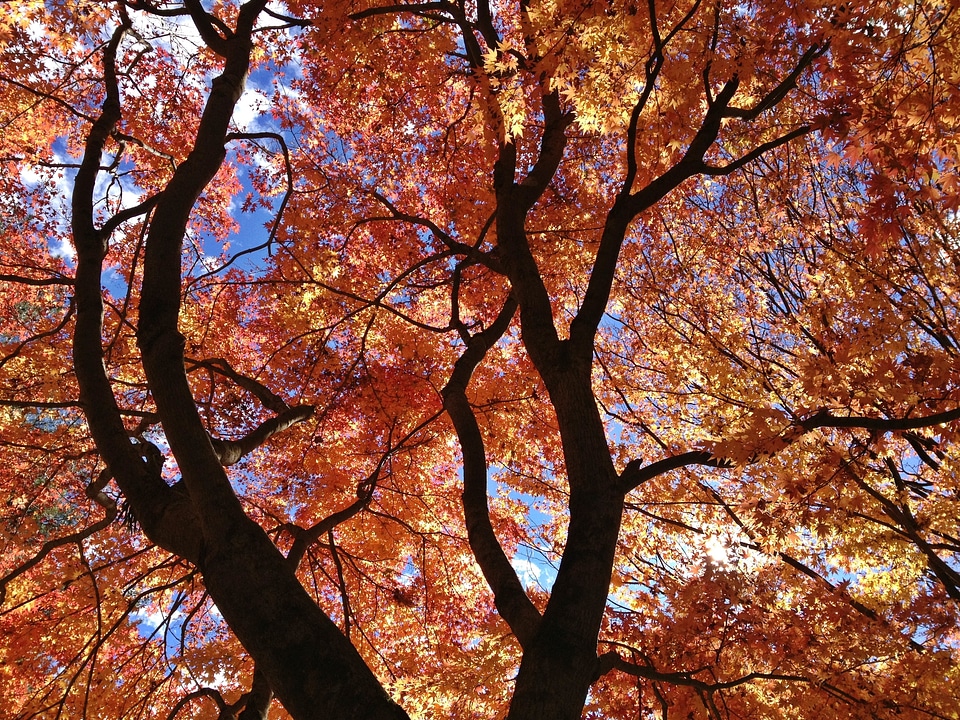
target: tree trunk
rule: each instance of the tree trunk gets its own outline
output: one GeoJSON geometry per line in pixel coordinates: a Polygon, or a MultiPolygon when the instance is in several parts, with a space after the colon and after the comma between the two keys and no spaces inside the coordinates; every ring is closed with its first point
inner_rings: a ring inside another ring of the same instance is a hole
{"type": "Polygon", "coordinates": [[[114,64],[127,24],[118,29],[104,54],[104,78],[107,90],[101,116],[91,128],[73,195],[73,231],[78,253],[74,360],[82,404],[101,455],[120,486],[133,513],[153,541],[199,566],[211,598],[289,713],[298,720],[337,718],[400,720],[408,716],[388,696],[355,648],[305,591],[290,564],[261,529],[243,510],[201,421],[186,376],[183,353],[184,339],[177,329],[180,311],[182,242],[194,204],[223,161],[228,127],[248,69],[254,21],[266,2],[261,0],[243,5],[234,32],[224,39],[213,27],[199,3],[187,3],[199,29],[225,59],[224,72],[214,79],[193,150],[179,167],[159,199],[147,238],[138,337],[146,376],[167,439],[180,467],[187,495],[167,486],[146,447],[130,442],[103,365],[101,276],[108,235],[94,226],[93,197],[104,144],[121,117],[121,104],[114,64]]]}
{"type": "Polygon", "coordinates": [[[573,720],[580,717],[590,686],[597,678],[597,640],[605,608],[622,513],[623,495],[610,455],[590,384],[589,372],[571,368],[560,372],[545,369],[545,378],[557,415],[570,489],[570,516],[567,539],[558,573],[536,637],[524,654],[509,715],[510,720],[573,720]]]}

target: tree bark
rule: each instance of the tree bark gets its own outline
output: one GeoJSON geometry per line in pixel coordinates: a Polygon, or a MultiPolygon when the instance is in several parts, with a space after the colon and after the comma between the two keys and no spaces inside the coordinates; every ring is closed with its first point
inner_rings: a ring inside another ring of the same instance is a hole
{"type": "MultiPolygon", "coordinates": [[[[180,267],[183,237],[195,202],[224,161],[227,127],[243,88],[250,57],[252,30],[266,0],[257,0],[242,6],[235,31],[215,42],[215,50],[225,58],[224,71],[213,83],[193,149],[177,170],[159,200],[147,238],[138,335],[144,369],[167,440],[183,475],[187,495],[167,486],[154,462],[128,438],[103,364],[101,272],[109,234],[93,225],[93,197],[102,150],[122,114],[114,63],[126,26],[119,28],[105,53],[105,83],[108,89],[101,116],[91,128],[73,196],[73,227],[78,256],[76,291],[77,313],[74,360],[82,401],[97,447],[121,488],[132,511],[152,540],[200,567],[209,594],[286,709],[298,720],[336,718],[399,720],[408,715],[391,700],[355,648],[305,591],[290,565],[260,527],[245,514],[199,416],[185,373],[183,337],[178,330],[181,290],[180,267]]],[[[205,22],[202,5],[188,2],[198,26],[205,22]]],[[[206,34],[217,33],[207,19],[206,34]]]]}
{"type": "Polygon", "coordinates": [[[590,686],[597,677],[597,640],[604,612],[619,531],[624,497],[610,455],[590,384],[589,372],[570,369],[559,373],[545,372],[545,378],[557,415],[570,489],[569,522],[567,540],[551,595],[535,638],[524,653],[509,714],[510,720],[531,720],[535,718],[572,719],[580,717],[590,686]]]}
{"type": "MultiPolygon", "coordinates": [[[[573,720],[580,717],[589,688],[597,676],[597,639],[604,612],[621,520],[624,495],[607,446],[605,433],[591,386],[593,340],[576,346],[558,337],[549,296],[523,227],[527,215],[561,159],[563,133],[552,135],[551,156],[541,155],[536,182],[513,183],[517,153],[511,145],[503,148],[494,174],[497,197],[497,235],[504,266],[519,304],[523,343],[546,386],[556,412],[570,493],[568,537],[549,601],[534,634],[524,646],[524,652],[508,717],[512,720],[573,720]]],[[[554,113],[555,122],[562,123],[564,117],[554,113]]]]}

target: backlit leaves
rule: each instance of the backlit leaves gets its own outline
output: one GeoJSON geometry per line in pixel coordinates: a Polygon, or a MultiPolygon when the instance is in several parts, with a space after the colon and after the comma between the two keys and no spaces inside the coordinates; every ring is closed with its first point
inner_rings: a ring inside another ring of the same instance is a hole
{"type": "MultiPolygon", "coordinates": [[[[957,450],[958,364],[958,19],[947,3],[592,2],[450,3],[287,2],[260,16],[247,84],[256,99],[234,114],[222,166],[192,208],[184,241],[180,317],[190,389],[212,445],[245,447],[227,471],[240,504],[295,566],[300,581],[411,717],[505,717],[525,651],[469,529],[462,497],[470,443],[445,411],[454,370],[514,300],[520,309],[479,359],[463,392],[482,444],[489,524],[531,606],[543,612],[571,540],[572,494],[584,491],[583,473],[612,461],[626,495],[609,587],[583,587],[605,598],[586,717],[954,717],[959,691],[957,617],[960,589],[957,450]],[[555,380],[580,362],[588,408],[603,420],[600,461],[575,464],[592,426],[568,422],[571,387],[555,380]],[[587,354],[575,356],[575,321],[612,251],[608,302],[587,354]]],[[[122,119],[106,142],[90,211],[105,232],[103,362],[130,443],[170,486],[182,478],[160,423],[136,338],[147,233],[158,221],[152,205],[191,150],[220,60],[180,2],[126,3],[22,2],[0,19],[0,447],[2,455],[0,672],[9,718],[214,716],[243,709],[254,669],[191,564],[148,543],[83,420],[71,358],[77,260],[68,227],[78,162],[106,92],[105,48],[115,28],[130,20],[114,62],[122,119]]],[[[238,5],[205,3],[221,36],[237,20],[238,5]]]]}

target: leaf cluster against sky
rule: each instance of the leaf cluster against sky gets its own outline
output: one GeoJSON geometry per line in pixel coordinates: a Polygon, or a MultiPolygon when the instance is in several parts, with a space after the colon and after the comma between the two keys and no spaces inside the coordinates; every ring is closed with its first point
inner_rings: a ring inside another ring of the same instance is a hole
{"type": "Polygon", "coordinates": [[[19,1],[0,20],[0,482],[5,503],[0,509],[0,717],[227,717],[251,706],[257,651],[243,648],[207,584],[215,569],[183,548],[128,490],[90,416],[112,409],[81,404],[84,380],[76,369],[81,214],[103,239],[101,364],[135,462],[180,493],[183,537],[214,524],[172,431],[178,416],[161,408],[140,329],[160,306],[140,299],[170,186],[204,152],[225,154],[183,222],[177,326],[196,414],[246,516],[259,525],[389,694],[411,717],[525,717],[566,669],[550,666],[550,641],[589,661],[577,677],[587,718],[955,718],[960,700],[960,480],[957,473],[958,390],[960,26],[952,3],[566,1],[385,3],[354,1],[266,3],[250,33],[248,87],[216,147],[200,147],[228,44],[244,17],[237,3],[19,1]],[[121,112],[92,161],[89,142],[114,92],[121,112]],[[92,171],[89,197],[80,197],[84,157],[92,171]]]}

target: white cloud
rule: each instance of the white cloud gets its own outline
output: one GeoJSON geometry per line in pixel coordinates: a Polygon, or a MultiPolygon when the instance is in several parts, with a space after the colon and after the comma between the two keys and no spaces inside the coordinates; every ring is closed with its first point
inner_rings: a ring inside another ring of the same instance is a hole
{"type": "Polygon", "coordinates": [[[258,121],[267,105],[267,96],[258,88],[247,88],[236,105],[233,115],[233,121],[240,130],[252,132],[260,129],[258,121]]]}
{"type": "Polygon", "coordinates": [[[542,572],[542,569],[535,563],[528,559],[522,558],[514,558],[513,565],[516,570],[521,581],[526,586],[539,584],[542,572]]]}
{"type": "Polygon", "coordinates": [[[58,259],[65,259],[71,261],[75,261],[76,257],[76,251],[71,241],[68,237],[62,237],[49,245],[49,252],[52,257],[58,259]]]}

